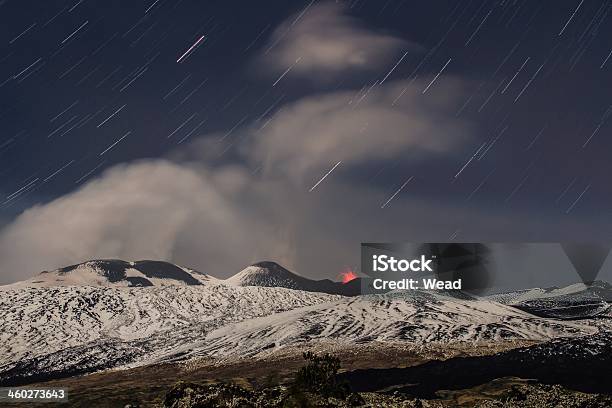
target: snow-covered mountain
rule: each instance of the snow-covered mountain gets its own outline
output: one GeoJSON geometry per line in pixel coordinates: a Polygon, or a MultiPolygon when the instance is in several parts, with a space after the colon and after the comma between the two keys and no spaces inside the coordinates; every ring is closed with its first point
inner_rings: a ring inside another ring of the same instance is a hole
{"type": "Polygon", "coordinates": [[[181,285],[199,285],[217,281],[217,279],[208,275],[191,269],[178,266],[168,262],[147,260],[132,262],[128,262],[121,260],[94,260],[66,267],[51,271],[44,271],[32,278],[6,286],[0,288],[68,286],[72,285],[83,286],[103,286],[132,287],[181,285]]]}
{"type": "Polygon", "coordinates": [[[612,308],[612,285],[602,281],[596,281],[590,284],[578,283],[565,287],[537,288],[491,295],[486,298],[503,304],[510,305],[538,316],[568,319],[588,318],[609,313],[612,308]]]}
{"type": "Polygon", "coordinates": [[[254,356],[287,348],[299,349],[303,344],[350,348],[358,344],[423,346],[429,344],[449,344],[463,342],[474,344],[501,344],[505,342],[520,340],[543,341],[553,338],[578,336],[593,333],[597,330],[590,325],[573,322],[563,322],[541,319],[511,307],[487,300],[464,300],[441,293],[414,290],[376,295],[367,295],[350,298],[344,297],[331,301],[218,328],[204,339],[181,350],[191,357],[203,357],[213,353],[215,357],[254,356]]]}
{"type": "Polygon", "coordinates": [[[249,266],[226,280],[229,284],[237,286],[251,286],[274,287],[282,287],[301,290],[310,284],[311,280],[300,276],[293,273],[276,263],[264,261],[249,266]]]}
{"type": "Polygon", "coordinates": [[[299,354],[304,346],[350,348],[357,344],[384,349],[390,344],[408,347],[422,347],[427,344],[448,344],[462,342],[497,345],[517,340],[542,341],[554,338],[593,334],[597,329],[586,321],[572,322],[539,318],[515,308],[487,300],[463,300],[436,293],[412,292],[348,297],[281,288],[248,286],[216,285],[129,287],[63,286],[42,288],[22,287],[0,291],[0,381],[0,385],[17,384],[114,368],[148,365],[154,363],[185,361],[198,358],[231,360],[293,351],[299,354]]]}
{"type": "Polygon", "coordinates": [[[291,272],[275,262],[266,261],[253,264],[227,279],[219,279],[198,271],[161,261],[143,261],[129,262],[121,260],[93,260],[51,271],[44,271],[32,278],[10,285],[0,286],[0,290],[9,288],[26,287],[76,286],[129,287],[218,284],[237,286],[282,287],[290,289],[350,296],[359,295],[361,287],[359,278],[345,284],[327,279],[321,280],[314,280],[303,277],[291,272]]]}
{"type": "Polygon", "coordinates": [[[177,355],[176,350],[185,345],[194,344],[219,327],[338,299],[338,296],[291,290],[282,288],[236,287],[225,285],[174,285],[132,288],[128,287],[64,286],[36,288],[22,287],[0,290],[0,384],[19,378],[45,378],[83,373],[130,364],[140,365],[177,355]]]}
{"type": "Polygon", "coordinates": [[[281,287],[298,290],[352,296],[359,294],[361,289],[360,284],[361,280],[358,278],[346,283],[335,282],[328,279],[320,280],[314,280],[303,277],[291,272],[275,262],[265,261],[251,265],[223,282],[235,286],[281,287]]]}
{"type": "Polygon", "coordinates": [[[18,384],[115,368],[141,366],[150,364],[204,359],[229,360],[294,352],[299,354],[305,346],[348,349],[355,345],[386,349],[389,345],[418,348],[430,344],[443,346],[456,343],[491,345],[497,347],[505,342],[534,341],[589,335],[597,332],[599,323],[592,319],[573,321],[552,319],[522,307],[529,301],[552,299],[581,299],[594,293],[604,296],[611,288],[606,284],[582,289],[578,287],[550,290],[536,290],[479,298],[440,291],[412,291],[342,297],[339,293],[361,287],[357,279],[345,285],[327,280],[313,281],[292,273],[272,261],[252,265],[227,280],[220,280],[192,270],[163,262],[144,261],[128,262],[111,260],[89,262],[43,273],[29,280],[0,288],[0,385],[18,384]]]}

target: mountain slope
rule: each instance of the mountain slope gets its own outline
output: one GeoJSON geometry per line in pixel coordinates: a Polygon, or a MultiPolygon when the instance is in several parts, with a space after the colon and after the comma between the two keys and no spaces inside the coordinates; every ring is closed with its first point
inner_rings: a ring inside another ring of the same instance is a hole
{"type": "Polygon", "coordinates": [[[233,287],[222,285],[173,286],[133,288],[65,286],[44,288],[27,287],[1,291],[0,296],[0,367],[0,383],[20,379],[89,372],[128,364],[145,365],[149,362],[175,353],[177,347],[194,343],[207,336],[209,332],[224,325],[337,299],[337,296],[296,291],[281,288],[233,287]]]}
{"type": "Polygon", "coordinates": [[[334,344],[349,347],[354,344],[375,343],[401,343],[414,345],[435,344],[449,344],[459,342],[476,342],[498,344],[508,341],[523,340],[542,341],[554,338],[590,334],[597,330],[587,324],[541,319],[511,307],[487,300],[474,301],[457,299],[446,295],[416,291],[338,299],[332,302],[318,304],[219,328],[213,332],[203,341],[191,346],[191,355],[204,356],[213,351],[216,357],[237,355],[255,356],[263,352],[308,344],[334,344]]]}
{"type": "Polygon", "coordinates": [[[121,260],[94,260],[66,267],[51,271],[44,271],[30,279],[0,288],[25,287],[44,287],[74,285],[81,286],[112,286],[123,287],[182,285],[198,285],[215,282],[217,279],[205,274],[167,262],[146,260],[133,262],[128,262],[121,260]]]}
{"type": "Polygon", "coordinates": [[[493,348],[519,341],[541,341],[594,334],[605,319],[594,319],[593,305],[605,303],[611,287],[603,282],[587,287],[576,285],[560,289],[538,289],[479,298],[442,291],[410,291],[348,297],[332,293],[358,294],[362,283],[357,279],[344,284],[327,280],[316,281],[299,276],[272,262],[261,262],[245,269],[227,280],[219,280],[204,274],[164,262],[103,260],[88,262],[40,274],[30,280],[0,288],[0,385],[14,385],[108,369],[204,359],[236,359],[274,355],[278,353],[301,353],[304,347],[349,349],[355,345],[386,349],[389,344],[404,347],[445,347],[452,344],[482,344],[493,348]],[[561,321],[549,317],[576,315],[576,307],[581,308],[581,321],[561,321]]]}
{"type": "Polygon", "coordinates": [[[304,346],[349,347],[359,344],[385,348],[389,343],[418,347],[428,344],[451,344],[457,342],[478,342],[498,345],[505,341],[524,340],[540,341],[553,338],[577,336],[594,333],[596,328],[585,322],[562,322],[539,318],[496,302],[462,300],[439,294],[417,292],[347,297],[280,288],[219,285],[174,286],[134,288],[68,286],[43,288],[26,287],[2,291],[0,300],[0,385],[19,384],[119,367],[142,366],[154,363],[184,361],[196,358],[236,359],[292,350],[301,350],[304,346]]]}
{"type": "Polygon", "coordinates": [[[327,279],[321,280],[312,280],[293,273],[276,263],[267,261],[256,263],[244,269],[228,279],[219,279],[192,269],[181,267],[168,262],[147,260],[143,261],[129,262],[121,260],[93,260],[50,271],[44,271],[30,279],[4,286],[0,286],[0,290],[23,287],[85,286],[108,287],[141,287],[154,286],[220,284],[240,287],[247,286],[272,287],[281,287],[291,289],[349,296],[354,296],[361,293],[361,279],[355,279],[345,284],[327,279]]]}
{"type": "Polygon", "coordinates": [[[612,302],[612,284],[600,281],[596,281],[591,284],[578,283],[562,288],[536,288],[525,290],[491,295],[486,298],[490,300],[506,304],[539,316],[563,319],[577,319],[593,317],[610,313],[612,302]]]}
{"type": "MultiPolygon", "coordinates": [[[[430,361],[420,365],[405,368],[365,369],[342,373],[339,377],[350,383],[354,391],[394,390],[423,398],[435,398],[438,390],[457,390],[471,388],[501,378],[521,378],[548,384],[560,384],[572,389],[590,393],[601,393],[610,394],[611,388],[609,379],[610,365],[612,361],[612,331],[602,331],[594,335],[567,339],[557,339],[531,346],[507,350],[493,355],[475,356],[461,356],[444,360],[430,361]]],[[[610,407],[609,403],[596,404],[592,405],[570,401],[562,402],[553,398],[547,403],[541,402],[536,405],[509,405],[548,407],[591,406],[610,407]]]]}
{"type": "Polygon", "coordinates": [[[345,284],[327,279],[321,280],[314,280],[303,277],[291,272],[275,262],[264,261],[251,265],[223,282],[235,286],[285,287],[291,289],[313,292],[317,292],[333,294],[339,294],[347,296],[354,296],[360,294],[360,279],[355,279],[345,284]]]}

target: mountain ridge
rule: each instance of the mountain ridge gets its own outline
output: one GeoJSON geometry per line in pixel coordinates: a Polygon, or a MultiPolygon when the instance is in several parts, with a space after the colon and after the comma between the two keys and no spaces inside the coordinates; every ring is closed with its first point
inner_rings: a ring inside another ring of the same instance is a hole
{"type": "Polygon", "coordinates": [[[185,268],[168,262],[151,260],[127,261],[116,259],[97,259],[63,267],[50,271],[43,271],[31,278],[4,286],[5,288],[16,287],[30,287],[75,286],[100,286],[135,287],[181,285],[200,285],[213,282],[218,280],[211,276],[189,268],[185,268]]]}
{"type": "MultiPolygon", "coordinates": [[[[106,370],[169,363],[206,360],[225,361],[302,352],[305,347],[323,351],[335,348],[350,349],[356,345],[386,351],[389,345],[403,349],[424,346],[438,348],[453,344],[481,344],[487,348],[592,335],[610,323],[609,314],[603,318],[593,313],[584,313],[592,303],[583,304],[582,286],[574,285],[548,292],[559,296],[552,297],[553,313],[563,311],[554,302],[575,300],[581,308],[579,316],[568,319],[566,312],[561,319],[537,314],[543,311],[530,304],[509,304],[481,297],[459,297],[454,292],[413,290],[355,296],[343,296],[320,291],[362,285],[358,278],[345,285],[328,280],[316,281],[302,277],[273,262],[258,262],[244,269],[225,281],[193,270],[158,261],[97,260],[78,264],[39,274],[35,279],[49,278],[37,286],[22,285],[3,287],[0,301],[0,385],[16,385],[106,370]],[[127,279],[137,277],[149,280],[154,285],[146,287],[132,287],[127,279]],[[185,274],[200,282],[195,285],[185,274]]],[[[603,283],[594,289],[607,290],[610,285],[603,283]]],[[[533,300],[542,301],[534,296],[543,291],[533,290],[533,300]]]]}
{"type": "Polygon", "coordinates": [[[485,298],[493,301],[514,307],[537,316],[568,320],[594,317],[608,313],[612,310],[612,284],[602,281],[595,281],[589,284],[577,283],[564,287],[534,288],[490,295],[485,298]]]}
{"type": "Polygon", "coordinates": [[[185,286],[213,285],[222,284],[233,286],[281,287],[290,289],[348,296],[354,296],[361,293],[361,279],[357,278],[346,283],[336,282],[329,279],[315,280],[307,278],[290,271],[274,261],[260,261],[248,266],[227,279],[220,279],[193,269],[182,267],[169,262],[145,260],[139,261],[126,261],[118,259],[99,259],[84,262],[64,267],[51,271],[44,271],[29,279],[0,287],[6,289],[17,287],[83,286],[139,287],[180,285],[185,286]]]}
{"type": "Polygon", "coordinates": [[[545,341],[554,338],[590,335],[598,331],[596,324],[589,320],[567,322],[537,317],[513,307],[486,300],[466,300],[417,291],[350,297],[271,287],[216,285],[174,285],[162,287],[134,288],[79,286],[63,286],[40,288],[27,287],[3,292],[0,300],[0,370],[0,385],[14,385],[106,370],[169,363],[205,360],[227,361],[290,352],[300,353],[306,346],[326,351],[328,346],[349,349],[357,344],[385,350],[389,344],[405,347],[438,346],[457,343],[498,345],[545,341]]]}

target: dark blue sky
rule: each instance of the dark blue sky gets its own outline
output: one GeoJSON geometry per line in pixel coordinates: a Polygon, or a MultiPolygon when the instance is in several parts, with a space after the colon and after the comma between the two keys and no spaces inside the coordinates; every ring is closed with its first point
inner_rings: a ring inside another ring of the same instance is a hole
{"type": "MultiPolygon", "coordinates": [[[[212,135],[229,135],[220,139],[227,151],[218,161],[241,161],[231,154],[240,129],[274,114],[284,106],[308,96],[373,87],[397,64],[386,80],[424,80],[426,84],[444,68],[438,80],[460,78],[464,88],[447,115],[470,123],[470,140],[452,148],[450,154],[438,159],[404,160],[405,155],[361,161],[340,174],[346,185],[364,186],[389,197],[412,174],[410,187],[413,198],[473,211],[494,210],[501,214],[529,214],[543,224],[508,231],[508,239],[540,240],[601,239],[612,237],[612,186],[610,182],[612,137],[612,4],[608,1],[411,1],[399,0],[342,2],[345,14],[354,18],[362,28],[415,44],[401,61],[402,51],[376,68],[332,76],[315,70],[311,75],[282,77],[257,61],[274,46],[273,39],[282,23],[305,19],[320,3],[292,1],[212,1],[166,0],[138,2],[112,1],[50,1],[0,0],[0,225],[10,222],[26,209],[68,194],[114,165],[138,159],[164,157],[182,146],[212,135]],[[176,62],[194,43],[198,45],[180,62],[176,62]],[[579,228],[583,221],[590,223],[587,229],[579,228]]],[[[448,225],[449,237],[469,230],[472,224],[489,222],[478,217],[448,225]]],[[[474,234],[470,238],[484,241],[494,237],[474,234]]],[[[304,181],[306,191],[316,180],[304,181]]],[[[333,165],[318,170],[322,176],[333,165]]],[[[494,238],[504,240],[502,230],[494,238]]]]}

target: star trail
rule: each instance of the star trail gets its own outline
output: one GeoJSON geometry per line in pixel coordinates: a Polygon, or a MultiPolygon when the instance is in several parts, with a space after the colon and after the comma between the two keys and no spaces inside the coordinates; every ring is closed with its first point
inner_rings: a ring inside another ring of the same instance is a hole
{"type": "MultiPolygon", "coordinates": [[[[612,143],[612,3],[606,0],[578,1],[478,0],[459,2],[437,0],[425,2],[351,0],[339,2],[202,2],[186,0],[157,0],[138,2],[79,0],[38,2],[9,0],[0,3],[0,227],[13,224],[23,212],[77,192],[115,166],[161,159],[177,164],[196,163],[216,181],[233,183],[235,179],[218,168],[245,168],[245,186],[264,191],[261,196],[299,197],[314,212],[334,218],[336,196],[351,204],[343,212],[367,239],[369,227],[362,217],[397,217],[408,200],[461,211],[435,227],[437,236],[456,239],[480,238],[504,237],[503,221],[489,231],[489,212],[496,220],[515,214],[541,221],[515,225],[506,232],[511,239],[531,236],[537,226],[538,237],[559,240],[590,235],[579,225],[603,218],[591,232],[594,237],[612,237],[612,187],[610,183],[612,143]]],[[[424,221],[437,217],[410,213],[424,221]]]]}

